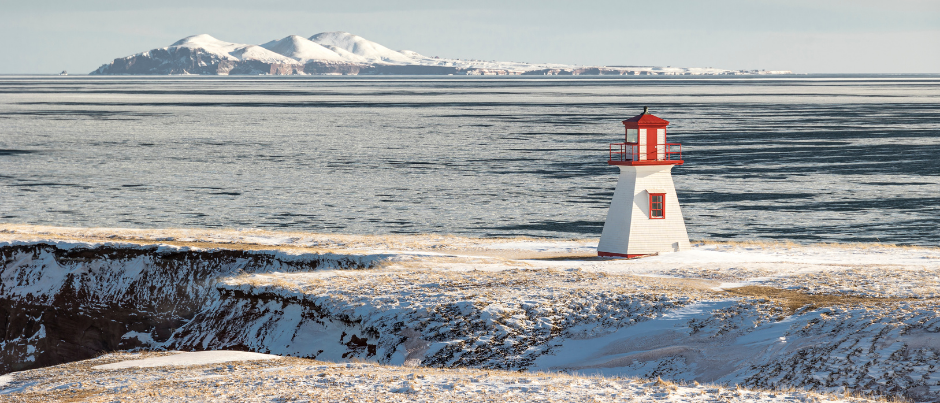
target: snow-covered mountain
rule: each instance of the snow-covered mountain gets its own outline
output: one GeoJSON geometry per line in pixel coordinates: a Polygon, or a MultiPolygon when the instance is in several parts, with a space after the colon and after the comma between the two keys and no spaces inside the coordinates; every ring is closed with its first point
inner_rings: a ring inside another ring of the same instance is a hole
{"type": "Polygon", "coordinates": [[[183,48],[187,48],[195,50],[201,50],[225,60],[241,61],[246,60],[250,60],[271,63],[277,63],[294,64],[299,62],[291,57],[271,51],[262,46],[232,43],[219,40],[207,34],[201,34],[192,36],[182,39],[171,45],[171,47],[183,48]]]}
{"type": "Polygon", "coordinates": [[[351,60],[349,58],[308,39],[295,35],[291,35],[280,40],[273,41],[266,43],[260,46],[266,49],[288,58],[304,63],[311,61],[352,62],[363,62],[366,60],[351,60]]]}
{"type": "Polygon", "coordinates": [[[571,66],[562,64],[488,61],[429,57],[410,50],[394,50],[351,33],[337,31],[319,33],[307,38],[295,35],[257,45],[226,42],[205,34],[190,36],[168,46],[117,59],[100,67],[90,74],[112,75],[135,74],[201,74],[205,75],[260,74],[290,75],[297,74],[404,74],[429,75],[457,74],[464,75],[699,75],[734,74],[786,74],[791,72],[766,72],[704,68],[571,66]]]}
{"type": "Polygon", "coordinates": [[[415,52],[405,51],[401,52],[392,50],[384,46],[356,35],[344,32],[325,32],[314,35],[309,38],[311,41],[338,51],[344,51],[353,57],[357,56],[363,60],[375,63],[389,63],[412,64],[422,61],[427,58],[415,52]]]}

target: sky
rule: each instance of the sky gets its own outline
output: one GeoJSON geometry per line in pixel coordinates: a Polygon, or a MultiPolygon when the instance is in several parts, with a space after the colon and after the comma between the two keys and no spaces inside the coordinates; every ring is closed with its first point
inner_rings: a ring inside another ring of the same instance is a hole
{"type": "Polygon", "coordinates": [[[187,36],[204,33],[229,42],[259,44],[294,34],[307,37],[323,31],[347,31],[396,50],[408,49],[430,56],[471,59],[594,65],[705,67],[732,69],[790,70],[800,73],[940,73],[940,0],[726,0],[566,1],[486,0],[458,1],[389,0],[323,1],[280,0],[275,2],[256,0],[197,1],[167,0],[141,2],[125,0],[46,1],[0,0],[0,74],[87,73],[116,58],[167,46],[187,36]]]}

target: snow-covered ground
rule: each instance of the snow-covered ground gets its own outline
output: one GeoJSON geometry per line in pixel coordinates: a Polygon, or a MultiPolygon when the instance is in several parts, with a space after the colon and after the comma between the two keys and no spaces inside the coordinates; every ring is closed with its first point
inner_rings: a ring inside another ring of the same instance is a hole
{"type": "Polygon", "coordinates": [[[174,352],[169,355],[161,355],[97,365],[93,369],[111,370],[133,368],[143,368],[177,366],[185,366],[206,365],[235,362],[276,359],[280,357],[274,355],[239,351],[216,351],[182,352],[174,352]]]}
{"type": "Polygon", "coordinates": [[[74,240],[92,244],[123,242],[201,248],[233,248],[259,250],[280,250],[292,253],[339,253],[359,255],[382,255],[391,261],[407,262],[434,261],[432,266],[454,270],[473,270],[541,267],[562,270],[575,268],[589,272],[688,279],[722,289],[751,285],[760,285],[801,290],[811,293],[836,293],[875,297],[934,298],[940,290],[940,248],[901,247],[875,244],[837,244],[803,245],[792,243],[696,243],[693,250],[629,260],[595,258],[597,239],[571,240],[533,239],[529,238],[505,239],[470,238],[445,235],[377,235],[373,236],[251,230],[73,228],[0,224],[0,241],[37,242],[50,239],[74,240]],[[479,259],[487,259],[488,264],[480,264],[479,259]]]}
{"type": "MultiPolygon", "coordinates": [[[[60,295],[68,277],[88,279],[73,288],[87,288],[86,294],[121,299],[125,288],[136,298],[170,298],[159,294],[139,295],[170,262],[189,262],[196,258],[212,260],[198,265],[218,267],[204,275],[217,280],[188,292],[202,304],[197,313],[168,336],[160,338],[137,328],[124,335],[140,341],[143,348],[196,350],[233,348],[336,362],[360,360],[386,365],[444,368],[477,368],[623,376],[770,389],[793,388],[833,393],[874,393],[929,401],[940,398],[940,318],[937,314],[937,290],[940,283],[940,249],[881,245],[801,245],[789,243],[697,243],[691,250],[637,259],[611,259],[594,257],[597,240],[481,239],[433,235],[370,236],[227,230],[155,230],[62,228],[0,224],[0,248],[10,248],[0,289],[7,296],[38,298],[60,295]],[[217,256],[227,250],[250,251],[227,261],[217,256]],[[119,257],[114,250],[137,250],[133,256],[119,257]]],[[[610,378],[570,378],[582,382],[607,382],[610,378]]],[[[24,334],[18,343],[39,338],[24,334]]],[[[500,386],[491,393],[510,393],[500,386]]],[[[710,388],[689,389],[690,395],[710,388]]]]}
{"type": "Polygon", "coordinates": [[[0,401],[19,402],[53,401],[122,402],[234,401],[249,402],[286,401],[308,402],[331,401],[358,402],[397,402],[402,401],[435,402],[466,401],[545,402],[568,401],[619,402],[630,401],[697,402],[869,402],[878,400],[840,395],[829,395],[796,390],[763,391],[694,383],[681,383],[620,377],[575,376],[551,373],[533,373],[470,369],[437,370],[422,368],[377,365],[363,362],[333,363],[304,359],[228,351],[212,351],[199,353],[111,353],[89,360],[0,376],[0,401]],[[219,359],[209,362],[203,359],[206,355],[219,359]]]}

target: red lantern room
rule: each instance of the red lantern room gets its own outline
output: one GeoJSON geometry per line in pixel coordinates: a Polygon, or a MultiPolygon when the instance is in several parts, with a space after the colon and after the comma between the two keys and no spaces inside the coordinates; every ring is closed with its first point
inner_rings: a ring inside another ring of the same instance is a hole
{"type": "Polygon", "coordinates": [[[649,113],[648,107],[644,107],[643,113],[621,122],[625,125],[625,143],[611,143],[608,165],[682,165],[681,145],[677,143],[668,143],[666,129],[669,122],[649,113]]]}

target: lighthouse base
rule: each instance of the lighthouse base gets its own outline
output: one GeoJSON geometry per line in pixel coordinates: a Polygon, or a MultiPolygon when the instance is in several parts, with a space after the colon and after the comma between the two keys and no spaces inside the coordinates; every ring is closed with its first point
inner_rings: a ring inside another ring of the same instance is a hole
{"type": "Polygon", "coordinates": [[[645,256],[649,256],[650,255],[640,254],[631,255],[627,254],[624,254],[605,252],[598,251],[597,255],[600,257],[619,257],[631,259],[645,256]]]}
{"type": "Polygon", "coordinates": [[[672,165],[646,165],[644,166],[618,166],[621,172],[598,246],[598,256],[625,257],[629,258],[690,249],[691,247],[671,175],[672,165]],[[661,214],[650,214],[650,194],[663,196],[664,205],[661,214]]]}

